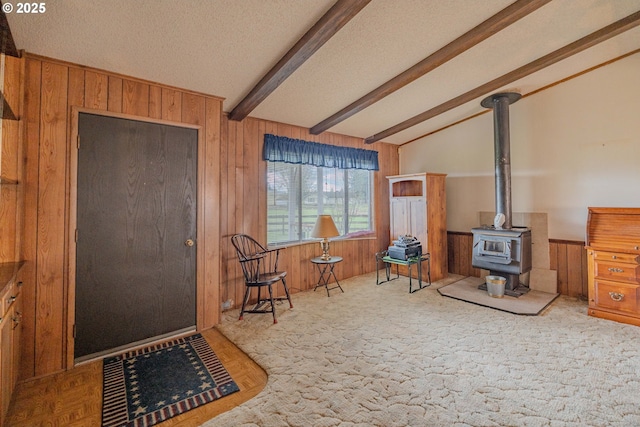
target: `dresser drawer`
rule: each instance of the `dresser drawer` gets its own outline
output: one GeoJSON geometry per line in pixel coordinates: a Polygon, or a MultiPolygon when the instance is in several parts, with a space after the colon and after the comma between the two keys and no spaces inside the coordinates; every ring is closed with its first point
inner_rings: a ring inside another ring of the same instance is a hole
{"type": "Polygon", "coordinates": [[[596,278],[628,282],[640,284],[640,264],[628,264],[612,261],[604,261],[596,260],[594,263],[594,273],[596,278]]]}
{"type": "Polygon", "coordinates": [[[628,253],[610,252],[597,250],[594,254],[594,259],[598,261],[611,261],[627,263],[640,263],[640,254],[628,253]]]}
{"type": "Polygon", "coordinates": [[[600,280],[594,280],[595,302],[596,306],[625,312],[634,313],[638,312],[638,301],[640,297],[640,286],[622,283],[611,282],[600,280]]]}

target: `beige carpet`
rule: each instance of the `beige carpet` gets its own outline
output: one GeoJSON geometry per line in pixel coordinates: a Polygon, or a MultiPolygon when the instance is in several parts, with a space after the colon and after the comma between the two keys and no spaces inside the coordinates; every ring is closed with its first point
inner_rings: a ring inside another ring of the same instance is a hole
{"type": "Polygon", "coordinates": [[[441,296],[436,290],[447,283],[437,282],[431,287],[409,295],[405,278],[376,286],[374,273],[342,281],[343,293],[304,292],[293,295],[294,310],[284,304],[279,306],[279,323],[274,326],[269,315],[246,315],[244,321],[237,321],[237,310],[226,312],[220,330],[262,366],[269,375],[267,386],[258,396],[204,424],[208,426],[577,426],[640,426],[640,328],[586,316],[586,303],[560,296],[541,316],[519,316],[441,296]]]}
{"type": "Polygon", "coordinates": [[[484,283],[484,279],[473,277],[467,277],[438,289],[441,295],[476,304],[520,315],[538,315],[557,298],[558,294],[553,294],[532,290],[518,297],[505,295],[502,299],[489,296],[486,290],[477,289],[480,284],[484,283]]]}

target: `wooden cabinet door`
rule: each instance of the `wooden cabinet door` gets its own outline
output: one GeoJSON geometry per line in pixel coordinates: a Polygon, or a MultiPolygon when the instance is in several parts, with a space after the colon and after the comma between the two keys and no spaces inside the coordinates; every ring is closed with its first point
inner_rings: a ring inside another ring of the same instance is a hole
{"type": "Polygon", "coordinates": [[[405,198],[392,198],[390,201],[390,235],[391,241],[397,240],[399,236],[409,234],[410,228],[409,229],[408,210],[408,205],[405,198]]]}
{"type": "Polygon", "coordinates": [[[132,344],[146,341],[196,327],[196,233],[197,191],[197,129],[80,113],[78,127],[79,139],[77,185],[77,220],[74,357],[81,360],[132,344]]]}
{"type": "Polygon", "coordinates": [[[408,200],[408,204],[409,234],[410,234],[418,239],[421,243],[423,252],[428,252],[427,229],[427,224],[426,203],[424,198],[412,198],[408,200]]]}
{"type": "Polygon", "coordinates": [[[427,226],[426,203],[424,198],[406,197],[404,198],[392,198],[390,202],[390,234],[391,240],[395,240],[402,235],[410,235],[415,237],[420,241],[423,246],[423,251],[426,252],[427,236],[427,226]]]}

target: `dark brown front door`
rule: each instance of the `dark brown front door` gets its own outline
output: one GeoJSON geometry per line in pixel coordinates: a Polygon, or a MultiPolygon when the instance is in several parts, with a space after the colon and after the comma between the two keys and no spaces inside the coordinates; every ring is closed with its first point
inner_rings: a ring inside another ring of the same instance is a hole
{"type": "Polygon", "coordinates": [[[80,113],[78,125],[79,140],[77,186],[77,223],[74,358],[84,359],[131,344],[195,327],[196,319],[196,270],[197,130],[173,126],[84,113],[80,113]]]}

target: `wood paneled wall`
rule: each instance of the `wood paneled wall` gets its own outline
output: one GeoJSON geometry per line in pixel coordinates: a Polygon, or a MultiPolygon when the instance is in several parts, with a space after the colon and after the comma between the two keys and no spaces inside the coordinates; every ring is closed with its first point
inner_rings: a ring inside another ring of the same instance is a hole
{"type": "Polygon", "coordinates": [[[450,273],[466,276],[480,277],[482,270],[472,267],[472,255],[473,235],[469,232],[453,232],[449,231],[447,234],[448,264],[450,273]]]}
{"type": "Polygon", "coordinates": [[[22,379],[49,374],[69,367],[73,360],[67,349],[73,321],[68,314],[71,288],[69,281],[70,216],[73,211],[70,190],[75,183],[70,181],[71,150],[73,127],[73,107],[120,113],[145,119],[161,120],[200,126],[204,143],[204,164],[199,191],[204,205],[198,208],[203,218],[199,228],[198,257],[207,260],[198,266],[198,282],[197,321],[198,328],[210,327],[218,322],[220,316],[219,293],[219,178],[222,99],[58,61],[27,54],[25,67],[24,138],[26,149],[26,158],[24,178],[25,204],[24,241],[21,258],[28,261],[22,271],[24,307],[24,330],[22,379]]]}
{"type": "MultiPolygon", "coordinates": [[[[549,239],[550,269],[557,271],[558,283],[557,291],[561,294],[586,300],[588,295],[587,280],[587,259],[584,242],[549,239]]],[[[480,277],[482,271],[471,266],[473,237],[472,233],[462,232],[448,232],[448,248],[449,272],[466,276],[480,277]]]]}
{"type": "Polygon", "coordinates": [[[585,242],[549,239],[550,261],[550,270],[557,270],[558,283],[558,287],[557,291],[561,294],[582,299],[586,301],[588,298],[588,276],[587,255],[585,247],[585,242]]]}
{"type": "MultiPolygon", "coordinates": [[[[221,284],[221,302],[230,302],[232,307],[240,307],[244,290],[244,282],[234,249],[230,241],[232,235],[238,233],[249,234],[264,244],[266,240],[266,161],[262,160],[262,149],[265,133],[327,144],[376,150],[379,154],[380,171],[375,172],[375,207],[375,235],[368,238],[335,241],[331,243],[331,254],[344,257],[345,261],[336,265],[335,271],[338,278],[347,278],[376,270],[374,253],[389,246],[389,200],[387,176],[398,174],[398,146],[380,143],[366,147],[361,139],[326,132],[320,135],[310,135],[308,129],[259,119],[248,118],[241,122],[227,120],[225,116],[223,120],[223,134],[221,152],[221,251],[222,255],[221,284]]],[[[321,255],[319,243],[315,242],[288,247],[282,254],[280,268],[288,271],[287,284],[292,292],[312,289],[318,281],[318,272],[309,259],[321,255]]],[[[278,293],[283,294],[282,289],[278,285],[278,293]]]]}

